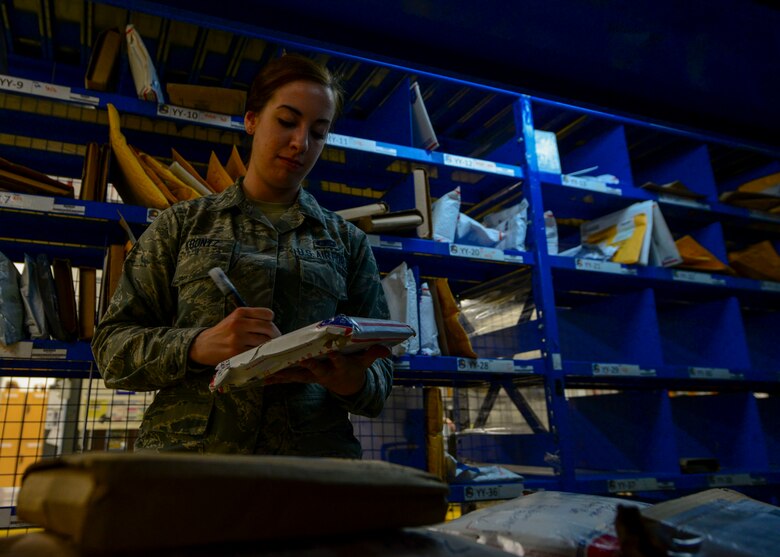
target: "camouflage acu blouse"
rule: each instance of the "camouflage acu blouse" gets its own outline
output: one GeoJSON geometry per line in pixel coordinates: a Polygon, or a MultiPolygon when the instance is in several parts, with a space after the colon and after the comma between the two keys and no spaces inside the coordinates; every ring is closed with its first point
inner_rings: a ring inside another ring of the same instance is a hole
{"type": "Polygon", "coordinates": [[[188,362],[189,346],[199,332],[218,323],[234,309],[231,301],[223,296],[206,273],[217,265],[227,273],[249,305],[273,308],[275,322],[283,334],[339,313],[388,319],[389,315],[375,261],[365,234],[333,213],[323,209],[305,190],[274,227],[244,195],[240,181],[222,193],[177,204],[161,213],[129,252],[121,278],[109,308],[99,324],[91,347],[107,387],[140,391],[159,390],[145,414],[136,447],[140,449],[324,456],[360,457],[360,446],[353,434],[347,412],[375,417],[381,410],[392,386],[392,365],[388,359],[377,360],[369,369],[364,390],[350,397],[340,397],[315,384],[287,384],[236,390],[221,394],[210,393],[208,385],[215,369],[188,362]]]}

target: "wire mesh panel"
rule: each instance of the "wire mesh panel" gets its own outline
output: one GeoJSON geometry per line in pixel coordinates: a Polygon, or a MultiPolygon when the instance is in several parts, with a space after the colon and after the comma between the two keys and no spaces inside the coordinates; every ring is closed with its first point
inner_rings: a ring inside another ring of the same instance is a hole
{"type": "MultiPolygon", "coordinates": [[[[34,462],[48,458],[87,451],[131,451],[144,410],[152,401],[153,393],[135,393],[105,389],[100,379],[58,378],[3,377],[0,393],[0,508],[14,507],[25,470],[34,462]]],[[[10,525],[0,523],[0,528],[10,525]]]]}

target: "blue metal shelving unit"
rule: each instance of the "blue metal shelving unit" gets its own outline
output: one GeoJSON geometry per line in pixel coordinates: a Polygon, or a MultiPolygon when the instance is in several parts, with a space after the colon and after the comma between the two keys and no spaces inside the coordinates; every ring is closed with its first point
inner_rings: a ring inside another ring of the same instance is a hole
{"type": "MultiPolygon", "coordinates": [[[[761,172],[778,171],[780,152],[646,123],[404,67],[253,27],[207,18],[203,27],[234,33],[264,52],[259,63],[237,58],[215,84],[246,84],[246,75],[281,47],[312,52],[345,73],[349,95],[344,119],[327,144],[342,155],[320,162],[308,186],[337,208],[362,201],[324,191],[323,182],[341,180],[382,194],[400,183],[403,164],[428,168],[434,198],[460,183],[466,210],[503,188],[522,180],[522,195],[530,204],[526,251],[503,251],[403,237],[371,236],[371,243],[384,272],[407,260],[419,277],[448,277],[456,293],[520,272],[530,274],[536,318],[511,327],[517,344],[498,346],[495,357],[477,359],[413,356],[397,360],[396,379],[401,385],[495,386],[506,391],[532,433],[512,435],[471,432],[457,440],[464,455],[478,460],[526,466],[525,487],[661,498],[710,487],[731,487],[776,498],[780,484],[780,440],[774,426],[780,412],[780,351],[774,338],[780,324],[780,283],[726,275],[576,259],[548,253],[543,212],[550,209],[560,221],[560,244],[576,243],[578,223],[645,200],[657,200],[673,232],[689,233],[722,259],[732,247],[762,239],[780,242],[780,216],[723,204],[721,194],[761,172]],[[421,86],[435,127],[440,130],[442,149],[430,152],[412,146],[407,91],[413,77],[421,86]],[[557,132],[562,173],[541,172],[534,149],[536,128],[557,132]],[[662,182],[680,178],[700,196],[695,200],[656,194],[640,187],[647,181],[662,182]],[[543,387],[549,427],[544,427],[525,406],[521,387],[529,384],[543,387]],[[679,463],[689,457],[717,462],[718,471],[688,472],[679,463]],[[595,165],[597,174],[612,174],[620,183],[572,178],[572,173],[595,165]],[[609,390],[608,394],[573,395],[572,389],[609,390]],[[538,358],[519,360],[516,353],[538,350],[538,358]]],[[[28,53],[8,52],[8,80],[0,76],[2,96],[35,100],[27,111],[19,101],[0,103],[0,131],[72,141],[105,141],[108,132],[101,112],[111,102],[123,115],[143,122],[127,130],[130,140],[148,140],[148,152],[165,157],[171,144],[200,161],[204,153],[229,147],[190,137],[156,140],[151,122],[168,121],[188,130],[193,126],[238,137],[241,117],[204,118],[201,112],[159,106],[132,98],[125,72],[115,93],[94,93],[79,86],[84,72],[62,69],[44,54],[33,64],[28,53]],[[53,115],[45,101],[69,108],[53,115]],[[34,90],[33,81],[57,86],[34,90]]],[[[153,217],[142,207],[0,194],[0,250],[15,260],[33,249],[72,259],[75,266],[101,268],[106,245],[124,241],[119,212],[138,234],[153,217]]],[[[87,345],[65,346],[36,342],[35,347],[66,351],[64,358],[0,359],[0,369],[31,375],[89,377],[94,371],[87,345]]],[[[4,155],[21,163],[78,174],[81,158],[72,154],[32,151],[19,143],[1,147],[4,155]]],[[[116,2],[94,3],[93,8],[122,22],[137,17],[168,20],[169,14],[155,2],[116,2]]],[[[150,32],[148,46],[159,65],[172,75],[184,75],[172,46],[150,32]]],[[[481,486],[452,487],[453,500],[494,499],[516,491],[517,487],[481,486]]],[[[180,20],[189,25],[199,25],[197,14],[185,12],[180,20]]],[[[219,65],[205,64],[196,74],[212,74],[219,65]]],[[[207,59],[208,42],[204,37],[198,59],[207,59]]],[[[57,46],[41,41],[42,53],[57,46]]],[[[8,35],[35,31],[13,28],[8,35]]]]}

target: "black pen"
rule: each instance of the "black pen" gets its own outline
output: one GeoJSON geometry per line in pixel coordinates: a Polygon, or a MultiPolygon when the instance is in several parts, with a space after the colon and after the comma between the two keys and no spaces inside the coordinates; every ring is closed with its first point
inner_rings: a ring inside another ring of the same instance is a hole
{"type": "Polygon", "coordinates": [[[235,304],[239,307],[245,307],[248,305],[239,293],[234,285],[220,267],[214,267],[207,272],[220,291],[226,296],[232,296],[235,304]]]}

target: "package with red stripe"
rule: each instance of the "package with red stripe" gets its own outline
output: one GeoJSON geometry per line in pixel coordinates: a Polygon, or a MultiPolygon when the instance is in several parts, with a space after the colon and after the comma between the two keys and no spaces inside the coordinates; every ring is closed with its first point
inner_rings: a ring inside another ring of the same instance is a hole
{"type": "Polygon", "coordinates": [[[210,386],[211,390],[220,392],[248,385],[279,371],[295,366],[308,359],[323,357],[332,352],[347,354],[363,351],[377,345],[391,347],[402,342],[415,334],[414,329],[404,322],[338,315],[334,317],[320,321],[273,339],[259,346],[246,351],[218,364],[210,386]]]}

